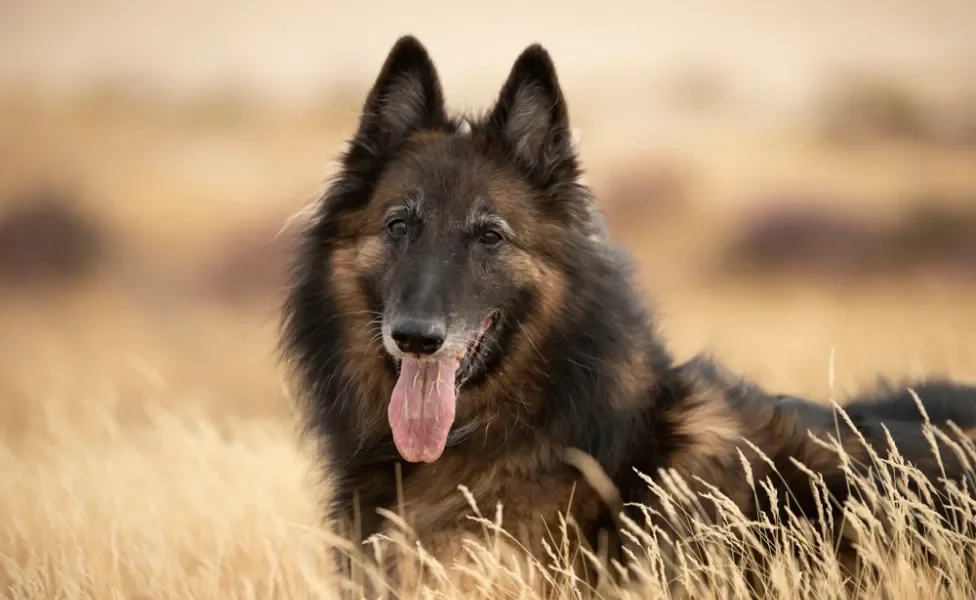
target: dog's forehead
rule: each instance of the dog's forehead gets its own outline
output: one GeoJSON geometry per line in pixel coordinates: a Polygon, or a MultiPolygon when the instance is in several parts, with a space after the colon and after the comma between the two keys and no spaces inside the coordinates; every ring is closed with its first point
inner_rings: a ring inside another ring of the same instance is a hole
{"type": "Polygon", "coordinates": [[[506,173],[480,152],[471,139],[463,136],[450,136],[427,141],[414,151],[408,167],[409,185],[415,190],[416,198],[425,213],[457,218],[467,216],[473,212],[489,212],[495,209],[493,199],[497,194],[499,182],[508,179],[506,173]]]}
{"type": "Polygon", "coordinates": [[[521,179],[513,167],[486,153],[477,140],[466,134],[426,133],[414,135],[411,146],[388,166],[374,195],[377,200],[372,205],[378,216],[388,213],[391,208],[406,205],[420,214],[424,220],[435,223],[446,231],[471,226],[487,215],[496,215],[507,221],[526,221],[533,213],[530,200],[533,195],[530,184],[521,179]]]}

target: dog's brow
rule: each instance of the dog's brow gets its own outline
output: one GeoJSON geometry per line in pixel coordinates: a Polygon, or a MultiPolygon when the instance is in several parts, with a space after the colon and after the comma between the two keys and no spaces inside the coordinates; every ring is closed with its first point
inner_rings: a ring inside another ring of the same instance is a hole
{"type": "Polygon", "coordinates": [[[388,220],[394,218],[402,218],[408,210],[406,206],[402,203],[398,203],[388,208],[385,212],[383,219],[388,220]]]}
{"type": "Polygon", "coordinates": [[[514,236],[514,231],[506,220],[496,215],[486,215],[483,220],[483,224],[500,230],[505,237],[510,237],[514,236]]]}
{"type": "Polygon", "coordinates": [[[472,231],[480,229],[489,228],[500,230],[501,233],[507,237],[514,236],[514,231],[505,219],[497,215],[483,212],[481,213],[472,213],[469,218],[466,224],[468,230],[472,231]]]}
{"type": "Polygon", "coordinates": [[[422,213],[423,193],[420,191],[416,191],[407,194],[403,200],[403,204],[406,210],[419,214],[422,213]]]}
{"type": "Polygon", "coordinates": [[[420,214],[422,195],[419,193],[411,193],[404,195],[401,201],[393,205],[386,212],[384,217],[388,219],[396,215],[406,213],[414,215],[420,214]]]}
{"type": "Polygon", "coordinates": [[[514,233],[510,225],[502,218],[496,214],[490,212],[490,204],[485,196],[477,196],[473,201],[465,223],[466,229],[473,230],[480,228],[491,227],[501,230],[503,234],[510,236],[514,233]]]}

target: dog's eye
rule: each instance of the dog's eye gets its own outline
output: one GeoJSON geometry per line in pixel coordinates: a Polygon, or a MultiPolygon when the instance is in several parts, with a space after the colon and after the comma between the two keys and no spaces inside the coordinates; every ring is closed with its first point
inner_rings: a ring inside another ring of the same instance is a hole
{"type": "Polygon", "coordinates": [[[406,222],[402,219],[397,218],[392,220],[387,223],[387,229],[389,233],[395,236],[401,236],[407,233],[408,227],[406,222]]]}
{"type": "Polygon", "coordinates": [[[480,243],[489,246],[495,246],[502,242],[503,238],[498,232],[489,230],[483,233],[479,239],[480,243]]]}

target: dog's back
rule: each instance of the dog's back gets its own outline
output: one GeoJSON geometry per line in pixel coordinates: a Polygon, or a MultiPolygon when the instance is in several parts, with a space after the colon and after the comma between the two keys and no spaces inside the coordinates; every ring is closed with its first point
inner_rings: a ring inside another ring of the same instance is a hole
{"type": "Polygon", "coordinates": [[[963,430],[976,428],[976,386],[958,383],[945,380],[932,380],[924,382],[896,385],[881,381],[874,390],[856,397],[845,404],[845,409],[852,418],[860,418],[866,426],[874,420],[890,422],[917,422],[925,418],[919,407],[920,401],[929,419],[936,426],[943,427],[950,421],[963,430]]]}
{"type": "Polygon", "coordinates": [[[951,438],[958,432],[966,438],[976,439],[976,386],[944,380],[933,380],[921,382],[907,382],[899,385],[886,381],[879,382],[873,389],[854,396],[840,404],[844,416],[828,404],[814,402],[793,395],[780,395],[773,398],[777,406],[794,414],[815,432],[828,430],[841,432],[845,436],[852,435],[851,425],[876,448],[888,446],[885,440],[888,434],[895,442],[899,453],[909,460],[931,454],[931,446],[922,434],[923,424],[929,423],[951,438]]]}
{"type": "MultiPolygon", "coordinates": [[[[839,404],[840,411],[829,405],[787,395],[772,398],[777,411],[802,424],[795,430],[799,434],[835,441],[848,455],[850,471],[874,481],[880,492],[893,481],[884,473],[891,458],[892,442],[897,456],[929,482],[923,494],[919,479],[908,477],[903,481],[909,492],[927,497],[931,508],[937,511],[943,519],[953,519],[948,481],[964,488],[974,483],[976,456],[976,386],[942,380],[898,384],[882,381],[874,388],[839,404]]],[[[841,501],[847,500],[852,492],[851,484],[838,461],[832,460],[833,467],[817,469],[829,489],[841,501]]],[[[808,465],[825,463],[823,445],[802,445],[809,451],[804,455],[794,457],[808,465]]]]}

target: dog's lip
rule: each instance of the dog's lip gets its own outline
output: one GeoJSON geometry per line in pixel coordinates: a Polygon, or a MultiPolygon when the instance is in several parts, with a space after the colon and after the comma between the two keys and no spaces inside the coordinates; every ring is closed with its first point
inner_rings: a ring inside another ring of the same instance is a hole
{"type": "Polygon", "coordinates": [[[483,352],[483,348],[482,341],[485,335],[491,328],[498,319],[498,315],[497,311],[492,311],[482,322],[477,333],[465,349],[458,366],[457,373],[456,386],[459,388],[464,385],[473,374],[472,369],[476,359],[479,353],[483,352]]]}
{"type": "Polygon", "coordinates": [[[481,341],[485,334],[493,324],[496,318],[496,312],[492,311],[482,322],[475,336],[465,349],[459,358],[463,360],[471,351],[479,347],[481,341]]]}

